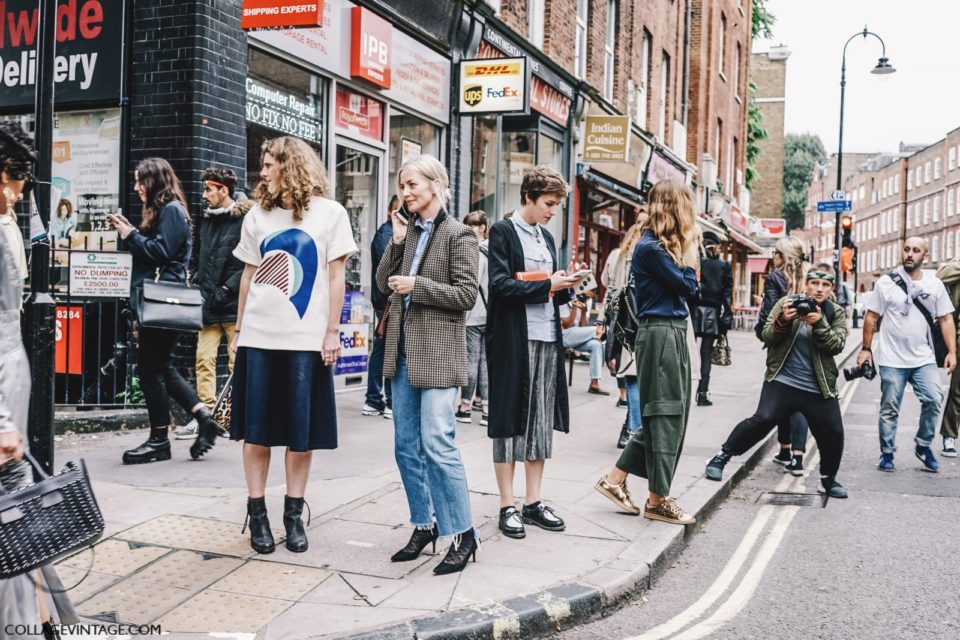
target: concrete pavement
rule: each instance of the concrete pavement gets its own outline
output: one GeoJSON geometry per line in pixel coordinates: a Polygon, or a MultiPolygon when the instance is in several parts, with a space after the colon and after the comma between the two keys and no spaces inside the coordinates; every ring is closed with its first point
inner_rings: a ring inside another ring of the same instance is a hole
{"type": "MultiPolygon", "coordinates": [[[[486,430],[476,425],[458,425],[457,439],[467,471],[474,515],[483,542],[477,560],[461,574],[439,577],[432,574],[447,545],[413,562],[394,565],[388,559],[409,537],[407,506],[393,458],[392,423],[380,417],[361,417],[362,393],[339,395],[340,449],[316,453],[307,498],[313,513],[308,529],[311,546],[306,554],[292,554],[282,547],[267,557],[253,553],[242,530],[246,498],[239,445],[222,439],[204,461],[189,461],[189,441],[175,442],[173,461],[133,467],[120,465],[120,454],[146,437],[145,431],[86,434],[58,438],[57,461],[85,457],[109,528],[94,557],[87,552],[61,564],[65,585],[79,580],[93,559],[93,571],[71,593],[82,617],[99,622],[159,623],[168,637],[202,638],[212,631],[266,639],[354,636],[376,638],[531,637],[587,620],[648,587],[701,524],[686,529],[617,512],[591,485],[617,460],[615,441],[626,412],[614,406],[615,397],[587,395],[587,365],[576,365],[571,396],[571,434],[555,434],[554,457],[547,465],[542,496],[568,524],[565,533],[550,533],[529,526],[526,540],[505,539],[497,529],[498,499],[486,430]]],[[[703,479],[703,466],[735,423],[754,410],[761,383],[764,355],[751,331],[732,333],[733,367],[714,367],[711,408],[693,408],[684,451],[675,480],[674,494],[685,509],[704,517],[761,455],[764,444],[731,464],[722,484],[703,479]]],[[[276,455],[272,465],[266,500],[278,538],[282,537],[283,457],[276,455]]],[[[639,501],[646,489],[643,480],[632,478],[629,485],[639,501]]],[[[853,332],[845,353],[859,345],[859,332],[853,332]]],[[[523,494],[523,475],[517,472],[516,495],[523,494]]]]}

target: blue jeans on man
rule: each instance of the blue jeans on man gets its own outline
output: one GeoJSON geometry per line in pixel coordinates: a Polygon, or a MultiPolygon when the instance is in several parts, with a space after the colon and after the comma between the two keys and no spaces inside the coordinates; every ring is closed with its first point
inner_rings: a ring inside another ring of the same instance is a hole
{"type": "Polygon", "coordinates": [[[436,520],[439,537],[452,536],[470,530],[473,525],[465,470],[455,441],[455,406],[458,395],[458,388],[417,388],[410,385],[405,358],[398,354],[396,374],[392,380],[395,438],[395,455],[405,490],[411,515],[411,524],[418,527],[429,527],[436,520]]]}
{"type": "Polygon", "coordinates": [[[879,432],[881,453],[892,454],[896,452],[896,434],[901,404],[906,384],[909,381],[917,398],[921,404],[921,414],[915,440],[918,446],[929,447],[934,439],[941,407],[944,397],[938,368],[934,363],[914,368],[903,368],[879,366],[882,396],[879,417],[879,432]]]}
{"type": "Polygon", "coordinates": [[[563,348],[590,353],[589,363],[591,380],[600,380],[602,373],[604,350],[603,343],[596,338],[596,328],[592,326],[585,326],[581,327],[572,327],[562,331],[563,348]]]}
{"type": "MultiPolygon", "coordinates": [[[[383,378],[383,364],[385,343],[384,339],[373,338],[371,351],[368,362],[367,388],[366,395],[366,404],[378,410],[383,411],[385,407],[392,407],[391,400],[391,380],[383,378]]],[[[379,323],[381,312],[376,312],[374,327],[379,323]]]]}

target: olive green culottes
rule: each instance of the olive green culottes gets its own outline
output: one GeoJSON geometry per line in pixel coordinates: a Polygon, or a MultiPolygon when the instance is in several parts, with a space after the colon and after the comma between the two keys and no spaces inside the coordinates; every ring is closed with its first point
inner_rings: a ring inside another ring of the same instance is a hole
{"type": "Polygon", "coordinates": [[[644,318],[639,321],[635,355],[643,419],[643,427],[634,434],[623,451],[615,466],[623,471],[649,480],[649,491],[665,496],[669,495],[678,460],[681,453],[689,414],[691,391],[690,357],[686,339],[687,319],[644,318]]]}

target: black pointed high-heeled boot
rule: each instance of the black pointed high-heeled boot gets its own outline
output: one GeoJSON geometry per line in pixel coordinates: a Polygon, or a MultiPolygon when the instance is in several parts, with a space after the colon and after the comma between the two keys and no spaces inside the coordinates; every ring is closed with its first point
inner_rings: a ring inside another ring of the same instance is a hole
{"type": "Polygon", "coordinates": [[[248,498],[246,519],[242,533],[249,524],[251,539],[250,537],[251,546],[257,553],[264,554],[272,553],[275,549],[275,543],[267,515],[265,500],[262,496],[258,499],[248,498]]]}
{"type": "Polygon", "coordinates": [[[469,559],[476,562],[476,553],[479,546],[479,542],[472,528],[454,537],[454,540],[442,562],[433,569],[435,575],[444,575],[463,571],[469,559]]]}
{"type": "Polygon", "coordinates": [[[391,558],[391,562],[401,562],[412,561],[418,557],[427,544],[432,543],[433,554],[436,552],[436,542],[438,538],[438,532],[437,525],[435,524],[429,529],[416,528],[406,546],[396,553],[391,558]]]}
{"type": "MultiPolygon", "coordinates": [[[[308,541],[307,537],[301,516],[305,502],[304,498],[293,498],[285,495],[283,520],[286,531],[286,548],[292,552],[298,553],[305,552],[308,548],[308,541]]],[[[309,523],[309,508],[308,506],[308,525],[309,523]]]]}

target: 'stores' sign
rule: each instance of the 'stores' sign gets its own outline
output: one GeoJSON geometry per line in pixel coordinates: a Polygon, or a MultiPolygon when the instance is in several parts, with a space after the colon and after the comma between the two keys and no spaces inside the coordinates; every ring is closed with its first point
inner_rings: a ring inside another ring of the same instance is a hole
{"type": "Polygon", "coordinates": [[[308,27],[316,27],[323,24],[323,1],[305,2],[294,0],[243,0],[241,19],[241,29],[308,27]]]}
{"type": "MultiPolygon", "coordinates": [[[[56,52],[54,61],[55,97],[58,106],[70,103],[118,100],[121,87],[122,43],[125,0],[58,0],[56,25],[56,52]]],[[[38,44],[39,4],[36,0],[0,0],[0,109],[12,111],[33,105],[38,70],[36,52],[38,44]]]]}

